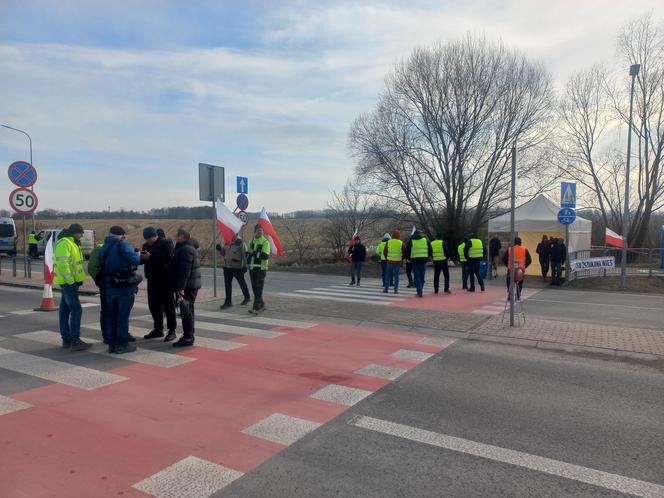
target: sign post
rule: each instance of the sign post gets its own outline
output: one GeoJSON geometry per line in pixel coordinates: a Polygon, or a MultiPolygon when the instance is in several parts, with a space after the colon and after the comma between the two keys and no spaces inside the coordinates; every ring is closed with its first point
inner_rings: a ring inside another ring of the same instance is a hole
{"type": "Polygon", "coordinates": [[[211,246],[213,254],[213,296],[217,298],[217,255],[216,246],[217,234],[216,221],[217,217],[216,210],[216,200],[225,201],[225,171],[223,167],[203,163],[199,163],[199,199],[202,201],[211,201],[213,209],[212,224],[212,241],[211,246]]]}
{"type": "Polygon", "coordinates": [[[569,278],[571,274],[570,270],[569,251],[569,225],[575,221],[576,217],[575,208],[576,210],[576,183],[570,182],[561,182],[561,200],[560,205],[561,209],[558,214],[558,218],[561,223],[565,225],[565,249],[566,253],[565,278],[565,285],[569,285],[569,278]]]}
{"type": "MultiPolygon", "coordinates": [[[[22,214],[23,228],[24,254],[24,278],[28,278],[28,267],[27,263],[28,253],[26,214],[33,214],[36,209],[38,202],[33,190],[28,189],[34,185],[37,180],[37,172],[31,163],[23,161],[16,161],[9,166],[8,171],[8,175],[11,182],[18,187],[10,193],[9,200],[10,205],[15,212],[22,214]]],[[[33,217],[33,229],[34,227],[34,215],[33,217]]]]}

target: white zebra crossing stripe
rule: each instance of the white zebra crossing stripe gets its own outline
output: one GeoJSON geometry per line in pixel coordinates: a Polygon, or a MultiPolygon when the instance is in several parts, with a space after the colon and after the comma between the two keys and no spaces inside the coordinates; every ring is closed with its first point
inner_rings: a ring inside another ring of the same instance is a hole
{"type": "Polygon", "coordinates": [[[199,330],[203,330],[226,333],[241,336],[249,336],[260,337],[270,339],[282,336],[285,333],[276,331],[251,328],[232,325],[221,323],[217,323],[200,321],[196,321],[195,328],[199,330]]]}
{"type": "MultiPolygon", "coordinates": [[[[89,352],[117,358],[142,364],[167,368],[187,363],[194,360],[195,358],[141,348],[133,352],[124,353],[120,356],[108,352],[108,346],[96,339],[91,339],[85,338],[86,342],[93,344],[91,348],[87,350],[89,352]]],[[[46,344],[57,346],[61,344],[59,333],[43,330],[16,335],[16,337],[46,344]]]]}
{"type": "Polygon", "coordinates": [[[406,298],[397,295],[393,297],[388,295],[361,295],[355,294],[351,292],[337,292],[329,290],[323,289],[321,290],[296,290],[295,292],[299,294],[307,294],[327,296],[336,297],[354,297],[358,299],[367,300],[386,301],[402,300],[406,298]]]}
{"type": "Polygon", "coordinates": [[[26,409],[31,407],[32,405],[24,402],[0,395],[0,416],[15,412],[21,410],[26,409]]]}
{"type": "Polygon", "coordinates": [[[67,385],[85,390],[90,390],[126,380],[128,378],[118,375],[78,366],[63,362],[28,354],[0,348],[0,365],[5,369],[36,377],[53,382],[67,385]]]}
{"type": "Polygon", "coordinates": [[[242,430],[241,432],[252,436],[281,444],[287,446],[291,445],[321,425],[317,422],[290,416],[279,413],[275,413],[242,430]]]}
{"type": "Polygon", "coordinates": [[[262,325],[279,326],[302,329],[312,328],[318,324],[315,323],[281,319],[269,317],[250,315],[248,316],[229,313],[210,311],[196,311],[196,316],[198,317],[227,319],[235,321],[258,323],[262,325]]]}
{"type": "Polygon", "coordinates": [[[246,346],[246,344],[239,343],[230,341],[217,339],[213,339],[205,337],[197,336],[195,339],[195,346],[210,349],[225,351],[230,351],[246,346]]]}
{"type": "MultiPolygon", "coordinates": [[[[349,293],[353,295],[356,295],[360,298],[369,297],[380,297],[384,298],[386,297],[382,290],[348,288],[329,286],[331,287],[307,289],[316,291],[336,293],[349,293]]],[[[392,295],[391,297],[397,299],[408,299],[413,296],[408,295],[398,294],[396,296],[392,295]]]]}
{"type": "MultiPolygon", "coordinates": [[[[135,336],[140,336],[148,332],[147,328],[131,326],[129,328],[129,333],[135,336]]],[[[101,331],[101,326],[97,321],[96,323],[92,323],[81,325],[81,328],[83,328],[92,330],[101,331]]]]}
{"type": "MultiPolygon", "coordinates": [[[[325,288],[328,289],[335,289],[344,290],[361,293],[374,293],[381,292],[385,288],[382,286],[373,287],[367,286],[363,286],[359,287],[355,286],[344,286],[332,285],[325,288]]],[[[412,288],[403,287],[399,287],[399,292],[410,293],[416,293],[416,289],[412,288]]]]}
{"type": "MultiPolygon", "coordinates": [[[[357,304],[359,299],[355,298],[356,299],[341,297],[334,297],[323,295],[301,294],[297,294],[297,298],[326,300],[331,301],[338,302],[353,303],[357,304]]],[[[362,304],[383,305],[387,305],[391,304],[391,301],[380,301],[368,300],[362,302],[362,304]]],[[[294,293],[284,292],[279,292],[275,295],[291,298],[292,299],[294,297],[294,293]]]]}

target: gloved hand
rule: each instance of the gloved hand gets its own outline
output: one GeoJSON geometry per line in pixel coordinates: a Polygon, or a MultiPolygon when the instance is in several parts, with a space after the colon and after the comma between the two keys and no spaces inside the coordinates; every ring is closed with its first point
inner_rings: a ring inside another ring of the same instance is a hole
{"type": "Polygon", "coordinates": [[[242,273],[245,274],[247,272],[248,268],[246,266],[242,268],[242,273]]]}

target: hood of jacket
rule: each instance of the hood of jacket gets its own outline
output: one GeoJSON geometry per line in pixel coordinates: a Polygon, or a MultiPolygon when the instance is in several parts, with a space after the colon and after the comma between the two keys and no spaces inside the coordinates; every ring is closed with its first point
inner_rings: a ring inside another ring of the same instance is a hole
{"type": "Polygon", "coordinates": [[[178,242],[175,246],[176,249],[182,247],[187,246],[191,246],[195,249],[199,249],[199,244],[197,240],[195,239],[190,239],[180,242],[178,242]]]}

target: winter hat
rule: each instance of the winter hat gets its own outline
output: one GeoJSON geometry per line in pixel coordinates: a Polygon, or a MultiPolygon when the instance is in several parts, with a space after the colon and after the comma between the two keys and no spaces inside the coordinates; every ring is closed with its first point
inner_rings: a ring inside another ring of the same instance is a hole
{"type": "Polygon", "coordinates": [[[84,232],[82,225],[75,223],[69,226],[68,230],[67,230],[69,234],[83,234],[84,232]]]}
{"type": "Polygon", "coordinates": [[[260,224],[256,224],[254,228],[254,232],[255,232],[260,229],[263,229],[263,226],[260,224]]]}
{"type": "Polygon", "coordinates": [[[126,234],[126,232],[122,227],[118,226],[112,226],[109,231],[110,233],[111,234],[117,236],[121,236],[126,234]]]}
{"type": "Polygon", "coordinates": [[[389,233],[385,233],[383,237],[383,240],[390,240],[391,238],[390,234],[389,233]]]}
{"type": "Polygon", "coordinates": [[[399,230],[394,230],[392,233],[392,238],[399,239],[400,239],[400,235],[401,235],[399,230]]]}
{"type": "Polygon", "coordinates": [[[143,231],[143,238],[147,240],[147,239],[158,236],[157,230],[153,227],[145,227],[143,231]]]}
{"type": "Polygon", "coordinates": [[[157,236],[162,238],[166,238],[166,235],[163,229],[161,228],[157,228],[156,231],[157,236]]]}

